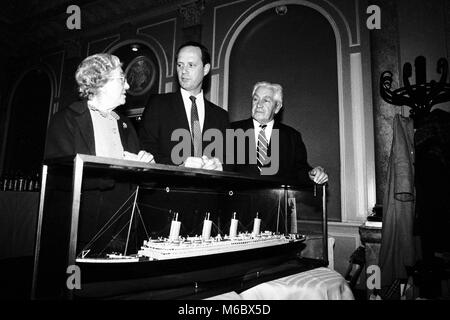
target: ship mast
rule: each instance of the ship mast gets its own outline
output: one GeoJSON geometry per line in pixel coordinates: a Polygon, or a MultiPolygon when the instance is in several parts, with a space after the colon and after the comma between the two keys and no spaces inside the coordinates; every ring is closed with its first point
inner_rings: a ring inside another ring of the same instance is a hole
{"type": "Polygon", "coordinates": [[[127,250],[130,236],[132,224],[133,223],[134,215],[136,207],[137,200],[139,189],[139,184],[136,189],[135,196],[133,204],[132,212],[130,220],[129,225],[127,236],[126,243],[123,255],[126,255],[127,250]]]}

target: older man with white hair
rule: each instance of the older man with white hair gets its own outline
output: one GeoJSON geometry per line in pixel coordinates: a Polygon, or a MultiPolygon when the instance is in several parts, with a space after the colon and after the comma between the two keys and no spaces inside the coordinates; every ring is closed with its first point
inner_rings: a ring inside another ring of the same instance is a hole
{"type": "MultiPolygon", "coordinates": [[[[235,170],[242,173],[260,175],[266,174],[305,182],[310,180],[318,184],[322,184],[328,181],[328,176],[322,167],[318,166],[312,168],[307,161],[307,152],[300,133],[296,130],[275,120],[275,115],[279,113],[283,105],[283,90],[281,85],[267,82],[257,82],[253,87],[252,98],[252,117],[245,120],[234,122],[231,125],[233,129],[242,129],[246,131],[250,129],[254,129],[254,137],[250,136],[250,140],[245,149],[246,153],[244,163],[235,163],[235,170]],[[274,170],[263,170],[273,166],[273,162],[278,163],[274,170]],[[256,159],[251,158],[254,154],[256,159]]],[[[235,156],[238,160],[242,155],[238,155],[235,156]]]]}

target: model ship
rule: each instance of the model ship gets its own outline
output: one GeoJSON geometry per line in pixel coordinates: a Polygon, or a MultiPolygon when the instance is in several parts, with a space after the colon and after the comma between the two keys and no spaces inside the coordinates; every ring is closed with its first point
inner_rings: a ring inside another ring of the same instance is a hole
{"type": "Polygon", "coordinates": [[[305,241],[305,236],[297,234],[291,234],[287,236],[269,231],[260,232],[261,220],[257,215],[254,219],[252,232],[237,232],[239,222],[235,212],[231,221],[229,234],[222,237],[219,233],[216,237],[211,237],[212,222],[209,213],[206,215],[201,236],[185,237],[180,236],[181,223],[178,219],[178,214],[176,213],[171,224],[169,237],[163,238],[145,240],[141,248],[136,255],[109,254],[103,258],[92,258],[80,257],[75,260],[79,263],[115,263],[136,262],[148,260],[164,260],[185,258],[251,250],[269,247],[283,246],[289,243],[300,242],[305,241]]]}
{"type": "Polygon", "coordinates": [[[288,237],[268,231],[260,233],[261,220],[257,216],[254,220],[254,224],[252,233],[245,232],[237,234],[238,221],[235,212],[231,221],[229,235],[223,237],[219,235],[215,237],[210,237],[212,222],[209,218],[209,213],[204,221],[202,236],[189,237],[185,238],[179,237],[180,222],[176,220],[172,221],[171,232],[169,238],[144,241],[144,244],[138,252],[138,256],[142,256],[147,257],[151,260],[157,260],[176,259],[197,256],[204,256],[214,254],[221,254],[238,251],[253,250],[253,249],[284,245],[290,242],[305,240],[298,235],[291,235],[288,237]]]}
{"type": "Polygon", "coordinates": [[[288,259],[297,258],[304,247],[305,236],[297,234],[286,235],[268,231],[260,232],[261,220],[257,214],[253,221],[253,231],[238,232],[239,221],[234,212],[231,220],[228,234],[211,236],[213,223],[208,212],[203,221],[202,235],[180,237],[181,223],[176,212],[170,226],[170,231],[167,237],[151,238],[144,240],[140,249],[134,255],[126,255],[127,249],[122,253],[109,254],[104,257],[91,257],[83,251],[75,261],[81,270],[82,278],[82,290],[76,293],[84,297],[98,297],[115,295],[138,290],[159,290],[163,288],[172,288],[195,283],[214,281],[220,281],[244,276],[250,272],[279,264],[288,259]]]}

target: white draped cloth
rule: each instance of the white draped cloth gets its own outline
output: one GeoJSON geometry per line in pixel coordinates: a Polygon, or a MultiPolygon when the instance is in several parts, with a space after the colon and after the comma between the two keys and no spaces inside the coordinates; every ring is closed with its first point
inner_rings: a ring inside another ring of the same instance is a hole
{"type": "Polygon", "coordinates": [[[255,286],[239,294],[235,292],[231,292],[209,298],[213,300],[354,300],[354,296],[346,280],[337,272],[327,268],[321,267],[270,281],[255,286]]]}

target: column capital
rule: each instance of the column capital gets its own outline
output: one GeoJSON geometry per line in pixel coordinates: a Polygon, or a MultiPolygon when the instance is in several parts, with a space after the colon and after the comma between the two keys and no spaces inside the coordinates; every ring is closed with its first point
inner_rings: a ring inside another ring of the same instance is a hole
{"type": "Polygon", "coordinates": [[[205,9],[205,1],[203,0],[199,0],[182,6],[180,6],[178,11],[182,19],[182,24],[184,29],[185,28],[194,26],[202,24],[201,23],[201,17],[205,9]]]}

